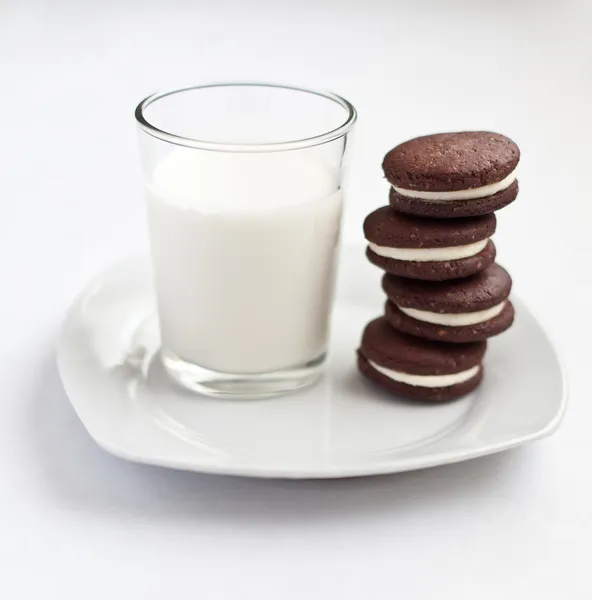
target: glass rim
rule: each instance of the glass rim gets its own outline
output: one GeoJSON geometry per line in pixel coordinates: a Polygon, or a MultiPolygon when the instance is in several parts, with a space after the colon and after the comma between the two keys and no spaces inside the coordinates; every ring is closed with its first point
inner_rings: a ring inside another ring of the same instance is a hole
{"type": "Polygon", "coordinates": [[[155,93],[147,97],[138,104],[135,110],[135,117],[139,126],[145,133],[163,141],[180,146],[205,150],[235,152],[263,152],[295,150],[324,144],[333,141],[346,135],[357,119],[357,112],[354,106],[344,98],[336,94],[297,86],[283,84],[252,82],[228,82],[226,83],[212,83],[182,87],[155,93]],[[280,89],[311,94],[331,101],[341,106],[348,113],[345,121],[337,127],[329,131],[313,136],[294,140],[266,143],[230,143],[196,139],[182,136],[165,131],[150,123],[144,113],[149,106],[162,98],[181,93],[195,90],[226,87],[255,87],[280,89]]]}

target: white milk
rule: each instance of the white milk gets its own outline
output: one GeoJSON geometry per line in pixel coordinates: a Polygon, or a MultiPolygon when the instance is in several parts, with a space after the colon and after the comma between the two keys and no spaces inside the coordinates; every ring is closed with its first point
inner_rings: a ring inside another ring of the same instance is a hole
{"type": "Polygon", "coordinates": [[[215,371],[240,374],[264,372],[301,365],[325,353],[342,207],[338,173],[333,171],[322,161],[295,151],[270,154],[228,154],[216,152],[175,150],[156,167],[152,184],[146,187],[153,263],[164,347],[184,360],[215,371]]]}

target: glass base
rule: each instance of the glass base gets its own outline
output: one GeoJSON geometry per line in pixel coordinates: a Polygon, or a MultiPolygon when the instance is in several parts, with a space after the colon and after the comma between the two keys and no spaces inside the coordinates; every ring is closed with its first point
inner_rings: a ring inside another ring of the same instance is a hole
{"type": "Polygon", "coordinates": [[[299,366],[267,373],[245,374],[236,374],[213,371],[185,361],[164,347],[161,351],[161,358],[163,366],[172,379],[183,387],[191,391],[208,396],[241,398],[248,399],[274,396],[298,390],[311,385],[318,380],[322,372],[326,357],[325,353],[313,360],[299,366]]]}

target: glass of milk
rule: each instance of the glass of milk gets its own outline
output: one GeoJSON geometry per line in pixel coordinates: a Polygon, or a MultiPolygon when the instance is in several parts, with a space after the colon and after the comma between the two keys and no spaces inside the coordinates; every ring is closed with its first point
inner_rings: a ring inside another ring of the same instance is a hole
{"type": "Polygon", "coordinates": [[[182,386],[206,395],[254,397],[290,391],[313,383],[319,376],[326,358],[342,209],[342,166],[347,137],[356,119],[355,109],[347,100],[332,94],[278,85],[241,83],[197,86],[155,94],[145,99],[136,109],[147,207],[154,278],[162,339],[161,358],[166,371],[182,386]]]}

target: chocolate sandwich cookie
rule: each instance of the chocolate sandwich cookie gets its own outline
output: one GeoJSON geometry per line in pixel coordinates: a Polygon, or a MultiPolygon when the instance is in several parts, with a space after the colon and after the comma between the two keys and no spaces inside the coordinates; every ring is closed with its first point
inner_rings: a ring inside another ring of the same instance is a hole
{"type": "Polygon", "coordinates": [[[431,340],[459,343],[483,340],[503,332],[511,326],[514,318],[514,309],[508,298],[513,283],[509,275],[500,265],[494,264],[481,272],[463,279],[438,282],[413,280],[388,274],[383,278],[383,288],[388,297],[385,316],[391,325],[396,329],[415,336],[431,340]]]}
{"type": "Polygon", "coordinates": [[[465,344],[449,344],[421,339],[400,332],[392,328],[383,316],[369,323],[364,331],[358,355],[358,368],[363,375],[386,390],[407,398],[429,401],[445,401],[455,399],[468,393],[477,387],[483,376],[482,362],[486,347],[486,342],[476,342],[465,344]]]}
{"type": "Polygon", "coordinates": [[[363,226],[365,237],[368,242],[367,257],[372,263],[390,273],[410,278],[439,281],[465,277],[483,270],[494,262],[496,252],[494,244],[489,238],[496,230],[496,215],[491,214],[468,218],[443,220],[417,217],[395,211],[392,207],[386,206],[374,211],[366,218],[363,226]]]}
{"type": "Polygon", "coordinates": [[[488,132],[460,132],[429,135],[410,140],[392,149],[384,158],[383,167],[386,178],[392,186],[390,194],[390,204],[399,211],[425,217],[444,218],[465,217],[486,214],[501,209],[515,200],[518,192],[518,185],[515,172],[520,156],[519,148],[512,140],[500,134],[488,132]]]}

